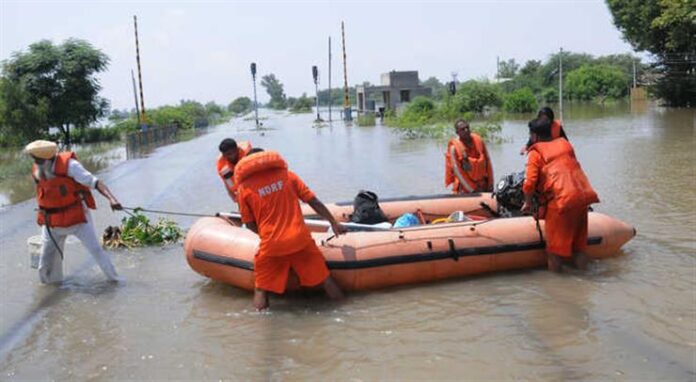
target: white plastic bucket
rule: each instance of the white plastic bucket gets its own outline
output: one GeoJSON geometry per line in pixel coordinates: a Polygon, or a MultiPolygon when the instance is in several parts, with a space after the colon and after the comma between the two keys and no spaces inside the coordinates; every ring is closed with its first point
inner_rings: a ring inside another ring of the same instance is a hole
{"type": "Polygon", "coordinates": [[[42,239],[41,235],[36,235],[27,239],[28,249],[30,257],[30,264],[31,268],[38,269],[42,246],[42,239]]]}

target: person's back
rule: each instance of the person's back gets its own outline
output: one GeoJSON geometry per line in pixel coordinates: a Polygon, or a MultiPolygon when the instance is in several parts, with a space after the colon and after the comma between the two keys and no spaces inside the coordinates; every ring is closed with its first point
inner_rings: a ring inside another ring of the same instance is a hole
{"type": "Polygon", "coordinates": [[[254,174],[249,177],[239,186],[240,208],[254,217],[254,221],[257,223],[261,244],[260,250],[273,256],[278,256],[295,252],[303,248],[311,238],[309,231],[305,225],[299,202],[301,200],[307,202],[315,196],[294,173],[282,168],[262,171],[254,174]]]}
{"type": "Polygon", "coordinates": [[[551,124],[547,118],[537,118],[529,123],[531,145],[528,156],[523,189],[525,199],[521,212],[530,212],[534,191],[541,192],[541,204],[544,211],[541,217],[546,221],[544,236],[548,269],[557,272],[561,271],[561,259],[572,259],[578,268],[586,269],[588,259],[584,252],[587,246],[588,224],[588,205],[599,201],[576,158],[572,145],[566,139],[551,139],[551,124]]]}
{"type": "MultiPolygon", "coordinates": [[[[584,208],[599,201],[576,157],[572,146],[566,139],[555,139],[548,141],[541,141],[534,144],[530,147],[530,156],[539,154],[542,165],[540,191],[548,196],[549,203],[562,212],[568,209],[577,208],[584,208]]],[[[529,159],[534,162],[534,157],[529,159]]]]}
{"type": "Polygon", "coordinates": [[[342,298],[342,293],[331,277],[322,253],[317,246],[304,222],[304,218],[299,205],[299,200],[306,202],[321,216],[330,222],[332,228],[337,236],[346,230],[339,224],[324,205],[297,175],[287,169],[287,164],[277,152],[267,151],[246,156],[238,163],[234,177],[238,187],[241,217],[247,228],[257,233],[261,240],[258,253],[254,258],[255,291],[254,296],[254,305],[259,311],[268,307],[267,292],[284,293],[289,272],[291,268],[298,277],[300,285],[311,287],[322,284],[324,289],[331,298],[342,298]]]}

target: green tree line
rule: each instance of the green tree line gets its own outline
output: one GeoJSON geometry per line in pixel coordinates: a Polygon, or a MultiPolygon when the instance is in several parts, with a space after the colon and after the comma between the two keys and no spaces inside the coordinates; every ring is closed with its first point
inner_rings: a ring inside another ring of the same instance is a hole
{"type": "MultiPolygon", "coordinates": [[[[139,122],[135,110],[110,110],[108,100],[99,96],[101,85],[96,75],[106,70],[110,59],[103,53],[84,40],[69,39],[57,45],[48,40],[43,40],[30,45],[26,51],[15,52],[9,59],[3,62],[0,74],[0,146],[18,146],[32,140],[41,138],[74,142],[93,142],[119,139],[124,132],[138,130],[139,122]],[[106,117],[106,126],[94,127],[106,117]]],[[[146,110],[146,121],[147,125],[162,126],[176,124],[183,128],[195,128],[223,122],[231,117],[249,112],[253,106],[249,97],[239,97],[226,106],[210,102],[204,104],[190,100],[183,100],[177,105],[168,105],[146,110]]]]}
{"type": "Polygon", "coordinates": [[[606,0],[616,25],[626,39],[636,50],[650,52],[657,58],[654,67],[657,74],[654,89],[657,96],[672,106],[696,106],[696,2],[692,0],[606,0]]]}

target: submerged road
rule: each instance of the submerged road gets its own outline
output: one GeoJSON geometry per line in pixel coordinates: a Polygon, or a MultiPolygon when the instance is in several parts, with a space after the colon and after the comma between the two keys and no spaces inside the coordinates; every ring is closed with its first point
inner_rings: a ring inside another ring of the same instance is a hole
{"type": "MultiPolygon", "coordinates": [[[[0,375],[3,380],[52,379],[527,379],[665,379],[694,380],[696,339],[696,249],[692,236],[696,220],[696,198],[693,114],[654,108],[637,113],[618,106],[614,109],[570,109],[566,114],[568,135],[603,202],[596,209],[636,225],[639,235],[624,248],[623,256],[592,265],[590,272],[553,275],[542,270],[510,273],[352,295],[342,303],[332,303],[319,296],[294,296],[273,299],[270,314],[253,313],[248,293],[205,279],[187,268],[181,245],[114,252],[115,265],[127,281],[119,285],[109,284],[79,244],[70,240],[66,250],[66,274],[70,279],[61,287],[39,285],[36,271],[29,268],[25,239],[39,232],[34,222],[33,200],[0,209],[0,274],[3,290],[0,324],[0,375]]],[[[292,167],[324,201],[350,200],[360,188],[376,191],[381,197],[442,192],[442,140],[405,140],[383,127],[346,127],[340,122],[322,129],[311,128],[311,115],[290,116],[270,114],[263,132],[252,131],[253,122],[236,120],[191,140],[160,148],[145,158],[123,162],[99,174],[124,205],[197,213],[235,210],[215,173],[216,147],[222,138],[250,139],[257,146],[281,151],[292,167]]],[[[524,166],[524,158],[516,154],[526,138],[525,119],[507,121],[504,127],[505,144],[489,145],[497,177],[524,166]]],[[[113,213],[98,195],[97,229],[120,223],[123,213],[113,213]]],[[[184,227],[191,225],[195,218],[172,217],[184,227]]]]}

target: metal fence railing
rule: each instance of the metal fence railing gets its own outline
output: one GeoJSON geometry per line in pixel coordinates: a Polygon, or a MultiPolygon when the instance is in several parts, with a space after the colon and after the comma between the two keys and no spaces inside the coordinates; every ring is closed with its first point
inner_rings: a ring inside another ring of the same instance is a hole
{"type": "Polygon", "coordinates": [[[172,126],[150,127],[140,131],[129,133],[126,136],[126,148],[127,158],[130,159],[144,156],[158,147],[175,142],[176,140],[179,129],[177,125],[170,125],[172,126]]]}

